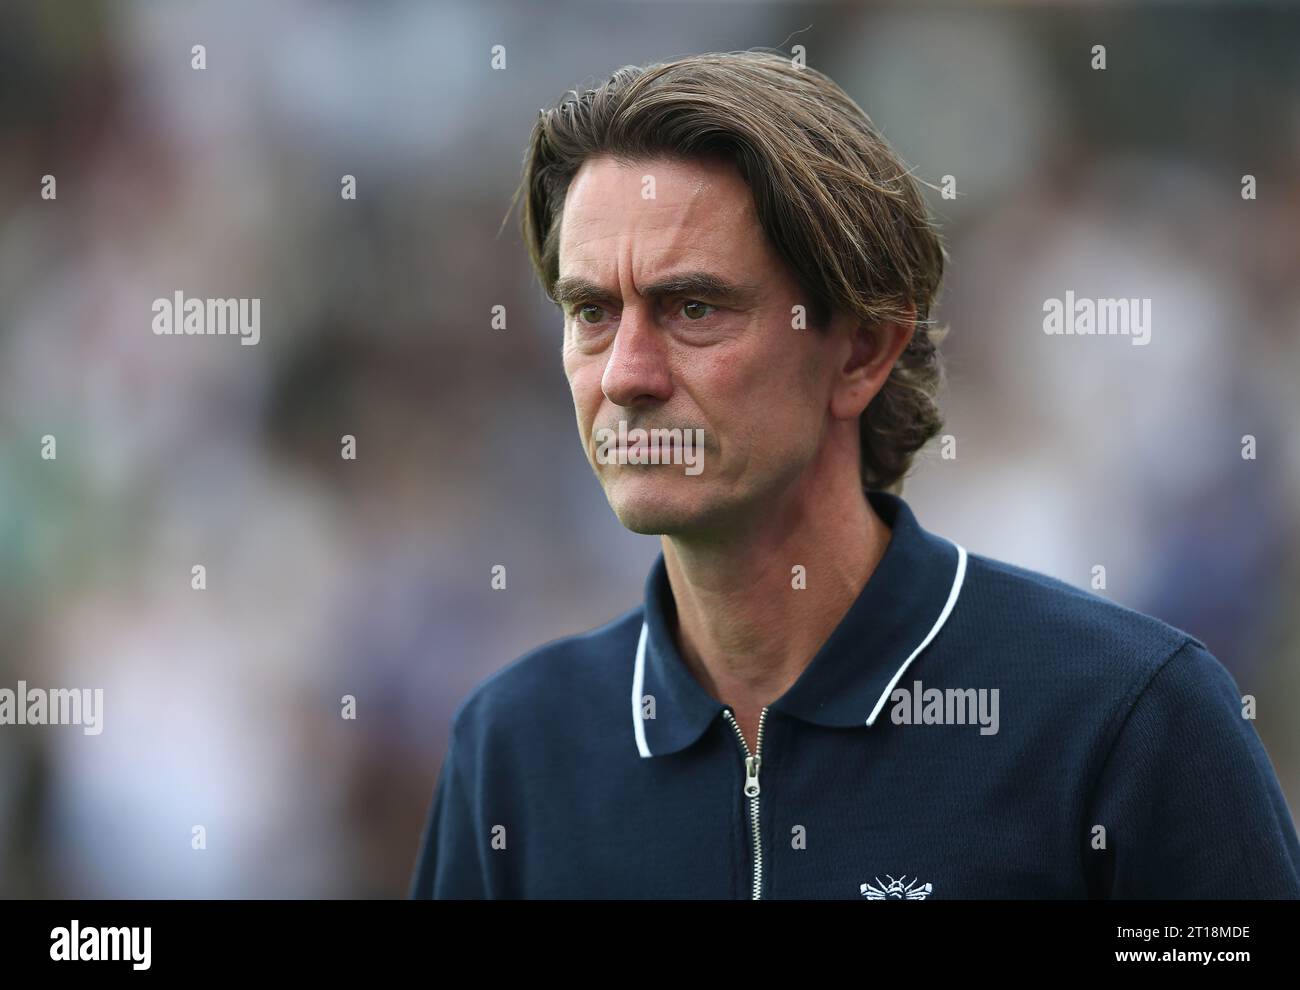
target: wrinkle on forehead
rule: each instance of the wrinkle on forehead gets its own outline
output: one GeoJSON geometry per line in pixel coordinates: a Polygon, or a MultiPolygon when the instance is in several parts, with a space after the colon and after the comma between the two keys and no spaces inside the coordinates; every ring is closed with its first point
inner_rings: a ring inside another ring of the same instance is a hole
{"type": "MultiPolygon", "coordinates": [[[[748,187],[731,163],[660,158],[629,164],[604,156],[586,161],[571,184],[561,219],[560,270],[565,271],[564,260],[576,253],[580,264],[591,259],[594,247],[615,238],[628,239],[626,255],[636,253],[635,265],[671,265],[686,257],[733,260],[752,251],[750,232],[757,230],[756,213],[748,187]],[[642,198],[644,175],[655,176],[655,199],[642,198]],[[655,237],[652,244],[638,241],[643,234],[666,232],[668,237],[655,237]],[[615,209],[598,209],[607,197],[615,209]],[[627,209],[617,209],[626,197],[632,200],[627,209]]],[[[625,256],[616,260],[621,270],[630,259],[625,256]]]]}

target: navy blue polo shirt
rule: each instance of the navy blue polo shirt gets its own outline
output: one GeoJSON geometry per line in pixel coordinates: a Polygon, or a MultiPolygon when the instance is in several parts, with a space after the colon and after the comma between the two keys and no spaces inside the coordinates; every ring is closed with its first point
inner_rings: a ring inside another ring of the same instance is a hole
{"type": "Polygon", "coordinates": [[[709,695],[689,671],[673,642],[675,605],[661,554],[647,578],[644,603],[599,629],[541,646],[485,680],[458,706],[409,893],[424,898],[795,898],[812,899],[1057,898],[1300,898],[1300,848],[1291,814],[1235,681],[1202,642],[1174,627],[1044,575],[975,554],[922,528],[905,500],[871,491],[870,503],[893,533],[861,594],[791,688],[764,708],[756,753],[751,754],[725,703],[709,695]]]}

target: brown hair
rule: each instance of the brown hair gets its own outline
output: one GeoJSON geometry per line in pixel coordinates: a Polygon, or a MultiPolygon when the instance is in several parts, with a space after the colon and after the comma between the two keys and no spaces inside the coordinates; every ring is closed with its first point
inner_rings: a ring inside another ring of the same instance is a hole
{"type": "Polygon", "coordinates": [[[861,476],[864,488],[899,492],[914,455],[943,425],[935,397],[943,375],[937,345],[947,331],[933,326],[929,314],[942,280],[946,252],[929,216],[918,185],[868,117],[839,86],[823,74],[774,52],[704,53],[646,67],[624,66],[595,89],[570,90],[554,108],[541,110],[532,131],[516,202],[522,196],[521,228],[530,258],[549,299],[558,278],[559,221],[569,184],[585,159],[605,153],[625,162],[660,156],[687,158],[723,154],[735,163],[753,193],[758,219],[776,251],[791,267],[808,298],[812,325],[824,326],[832,309],[850,312],[865,323],[890,320],[907,323],[914,304],[916,325],[911,340],[860,419],[861,476]]]}

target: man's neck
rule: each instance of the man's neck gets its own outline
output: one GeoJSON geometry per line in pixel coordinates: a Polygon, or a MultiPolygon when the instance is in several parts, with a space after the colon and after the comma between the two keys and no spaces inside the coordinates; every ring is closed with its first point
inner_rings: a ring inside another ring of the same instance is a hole
{"type": "Polygon", "coordinates": [[[675,635],[680,654],[694,676],[713,697],[732,708],[751,750],[755,749],[759,715],[763,707],[776,700],[792,686],[856,600],[883,555],[892,534],[855,484],[821,496],[813,507],[797,498],[730,540],[703,543],[675,537],[662,537],[666,568],[676,607],[675,635]],[[795,567],[803,567],[806,587],[800,588],[795,567]]]}

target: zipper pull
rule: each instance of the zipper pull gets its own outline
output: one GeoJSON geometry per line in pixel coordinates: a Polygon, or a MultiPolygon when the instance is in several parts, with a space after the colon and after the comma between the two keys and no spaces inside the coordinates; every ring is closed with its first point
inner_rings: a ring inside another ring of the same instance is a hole
{"type": "Polygon", "coordinates": [[[758,796],[760,792],[758,776],[762,758],[755,756],[750,756],[745,759],[746,777],[744,788],[745,795],[752,798],[758,796]]]}

